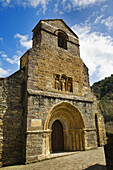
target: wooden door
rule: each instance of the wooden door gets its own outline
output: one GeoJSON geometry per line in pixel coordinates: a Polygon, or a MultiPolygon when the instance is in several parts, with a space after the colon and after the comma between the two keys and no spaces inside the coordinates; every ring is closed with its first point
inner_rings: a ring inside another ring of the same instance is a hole
{"type": "Polygon", "coordinates": [[[52,128],[52,137],[51,135],[52,143],[52,151],[55,152],[63,151],[64,149],[64,138],[63,131],[63,127],[60,121],[58,120],[57,120],[53,123],[52,128]]]}

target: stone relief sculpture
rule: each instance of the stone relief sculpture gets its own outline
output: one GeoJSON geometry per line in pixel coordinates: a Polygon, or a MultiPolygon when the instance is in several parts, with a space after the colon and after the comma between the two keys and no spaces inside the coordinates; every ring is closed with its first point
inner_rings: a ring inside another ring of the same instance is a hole
{"type": "Polygon", "coordinates": [[[73,92],[72,91],[72,78],[68,77],[67,84],[67,91],[73,92]]]}
{"type": "Polygon", "coordinates": [[[56,74],[55,77],[55,89],[60,90],[60,83],[59,79],[60,75],[56,74]]]}
{"type": "Polygon", "coordinates": [[[61,86],[61,91],[66,91],[66,79],[67,79],[66,75],[62,75],[60,80],[61,86]]]}
{"type": "Polygon", "coordinates": [[[64,91],[73,92],[72,85],[72,78],[70,77],[68,77],[64,74],[60,75],[56,74],[55,77],[55,89],[60,91],[64,91]]]}

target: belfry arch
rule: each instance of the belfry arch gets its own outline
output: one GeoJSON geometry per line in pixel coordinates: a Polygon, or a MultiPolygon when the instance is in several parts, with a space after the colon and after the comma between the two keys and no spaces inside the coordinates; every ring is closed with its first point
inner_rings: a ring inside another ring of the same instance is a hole
{"type": "Polygon", "coordinates": [[[55,121],[60,121],[63,127],[64,145],[64,151],[72,151],[81,150],[85,150],[85,146],[84,131],[85,127],[83,119],[81,114],[79,110],[73,105],[67,102],[61,102],[53,107],[48,114],[45,123],[44,130],[49,131],[51,131],[50,136],[49,134],[48,142],[49,146],[45,148],[49,148],[48,153],[51,152],[52,152],[52,143],[54,143],[53,138],[52,140],[52,128],[55,121]]]}

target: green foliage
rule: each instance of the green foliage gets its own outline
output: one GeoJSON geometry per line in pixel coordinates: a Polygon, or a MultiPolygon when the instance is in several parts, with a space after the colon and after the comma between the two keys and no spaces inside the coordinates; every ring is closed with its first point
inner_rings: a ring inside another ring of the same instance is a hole
{"type": "Polygon", "coordinates": [[[112,75],[109,77],[104,79],[104,80],[94,83],[92,87],[91,86],[92,90],[96,96],[99,101],[98,105],[101,111],[104,116],[105,120],[105,122],[111,121],[112,120],[113,122],[113,75],[112,75]]]}

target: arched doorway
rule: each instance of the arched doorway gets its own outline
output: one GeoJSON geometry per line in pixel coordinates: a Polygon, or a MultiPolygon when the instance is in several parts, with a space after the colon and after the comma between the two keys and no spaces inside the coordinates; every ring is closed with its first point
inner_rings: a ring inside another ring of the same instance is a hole
{"type": "Polygon", "coordinates": [[[53,123],[52,128],[52,134],[51,138],[52,148],[52,152],[54,152],[63,151],[64,149],[64,140],[63,127],[60,121],[58,120],[57,120],[53,123]]]}
{"type": "MultiPolygon", "coordinates": [[[[53,146],[55,144],[51,143],[55,140],[53,140],[53,136],[52,132],[54,127],[54,125],[56,121],[59,122],[57,121],[61,122],[59,123],[62,127],[64,139],[64,146],[63,150],[66,151],[85,150],[85,133],[84,131],[85,127],[83,119],[81,114],[79,110],[73,105],[67,102],[62,102],[56,105],[52,108],[47,116],[45,123],[44,129],[48,131],[51,131],[51,135],[47,138],[48,141],[46,142],[47,144],[46,148],[49,148],[48,153],[53,152],[51,151],[55,150],[53,146]]],[[[56,149],[57,151],[60,149],[56,149]]]]}

